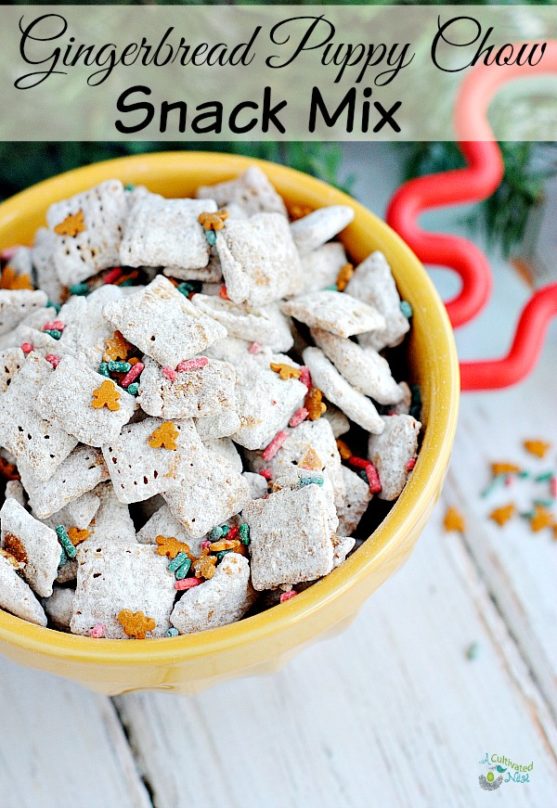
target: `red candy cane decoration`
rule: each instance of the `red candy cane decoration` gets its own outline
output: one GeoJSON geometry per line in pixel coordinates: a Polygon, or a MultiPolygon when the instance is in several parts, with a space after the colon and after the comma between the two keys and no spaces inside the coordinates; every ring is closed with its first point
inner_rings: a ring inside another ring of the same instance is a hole
{"type": "MultiPolygon", "coordinates": [[[[455,125],[460,148],[468,164],[466,168],[411,180],[403,185],[393,196],[387,214],[387,221],[405,240],[422,261],[450,267],[459,274],[463,285],[459,294],[446,304],[451,323],[456,328],[471,320],[482,310],[489,300],[492,280],[488,259],[474,244],[463,238],[430,233],[421,229],[416,222],[418,216],[426,210],[450,204],[479,201],[492,194],[503,179],[504,167],[502,157],[487,119],[487,112],[490,102],[500,86],[518,77],[525,78],[541,74],[557,72],[557,41],[548,42],[542,62],[534,67],[511,65],[491,69],[482,65],[471,71],[463,83],[456,104],[455,125]]],[[[501,359],[460,363],[462,390],[494,389],[515,384],[528,374],[539,357],[548,325],[557,312],[557,284],[552,283],[537,291],[528,302],[521,314],[509,354],[501,359]]]]}

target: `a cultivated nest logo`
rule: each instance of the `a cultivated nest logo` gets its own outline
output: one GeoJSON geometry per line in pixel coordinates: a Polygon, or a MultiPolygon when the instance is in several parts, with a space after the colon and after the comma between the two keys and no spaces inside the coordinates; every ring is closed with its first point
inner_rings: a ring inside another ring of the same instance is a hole
{"type": "Polygon", "coordinates": [[[531,782],[531,775],[533,768],[533,762],[523,764],[517,763],[510,759],[502,755],[494,754],[490,754],[486,752],[483,758],[479,761],[479,765],[486,768],[478,778],[480,787],[485,790],[490,791],[496,790],[505,783],[517,783],[522,784],[531,782]]]}

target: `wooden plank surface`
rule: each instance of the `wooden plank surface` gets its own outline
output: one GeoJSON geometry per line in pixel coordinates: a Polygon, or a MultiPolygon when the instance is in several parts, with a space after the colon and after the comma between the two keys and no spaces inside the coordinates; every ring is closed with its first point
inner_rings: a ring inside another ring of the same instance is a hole
{"type": "Polygon", "coordinates": [[[536,371],[525,385],[500,393],[465,396],[453,459],[444,495],[465,512],[468,524],[464,540],[514,638],[557,717],[557,692],[555,679],[557,668],[557,599],[555,595],[557,576],[557,545],[549,529],[535,534],[530,531],[528,521],[518,516],[501,528],[487,518],[493,508],[512,503],[523,513],[531,511],[533,497],[548,497],[548,484],[515,481],[510,487],[500,486],[487,498],[480,498],[479,492],[489,480],[489,461],[510,460],[536,475],[550,469],[557,473],[557,421],[555,417],[555,403],[557,399],[557,344],[552,339],[536,371]],[[522,449],[522,440],[537,437],[554,443],[545,459],[534,458],[522,449]]]}
{"type": "Polygon", "coordinates": [[[22,668],[0,658],[0,698],[1,720],[0,743],[0,808],[127,808],[151,808],[151,800],[138,772],[130,748],[114,707],[110,700],[55,677],[22,668]]]}

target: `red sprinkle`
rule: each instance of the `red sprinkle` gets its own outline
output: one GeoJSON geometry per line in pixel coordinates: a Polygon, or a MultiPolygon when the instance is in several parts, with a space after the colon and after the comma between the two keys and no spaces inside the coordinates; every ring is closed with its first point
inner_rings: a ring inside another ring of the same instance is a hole
{"type": "Polygon", "coordinates": [[[169,381],[174,382],[177,376],[177,374],[175,370],[170,367],[163,367],[162,369],[162,373],[169,381]]]}
{"type": "Polygon", "coordinates": [[[406,470],[407,472],[411,472],[414,468],[416,464],[416,458],[414,457],[407,462],[406,466],[406,470]]]}
{"type": "Polygon", "coordinates": [[[557,499],[557,477],[553,476],[550,481],[550,494],[552,498],[557,499]]]}
{"type": "Polygon", "coordinates": [[[201,579],[193,577],[175,581],[174,588],[179,591],[186,590],[194,587],[202,583],[201,579]]]}
{"type": "Polygon", "coordinates": [[[373,463],[369,462],[365,469],[366,475],[368,479],[371,494],[379,494],[382,490],[382,486],[378,472],[376,468],[373,463]]]}
{"type": "Polygon", "coordinates": [[[89,636],[95,638],[103,638],[105,635],[105,628],[104,624],[98,623],[91,628],[89,632],[89,636]]]}
{"type": "Polygon", "coordinates": [[[49,354],[45,356],[46,361],[47,361],[51,364],[54,369],[57,368],[58,365],[62,358],[53,354],[49,354]]]}
{"type": "Polygon", "coordinates": [[[28,342],[23,342],[20,347],[24,354],[27,354],[33,351],[34,347],[32,343],[28,342]]]}
{"type": "Polygon", "coordinates": [[[112,284],[124,273],[120,267],[116,267],[111,270],[104,276],[103,281],[104,284],[112,284]]]}
{"type": "Polygon", "coordinates": [[[210,548],[210,546],[211,542],[208,540],[204,540],[200,545],[202,549],[206,549],[210,548]]]}
{"type": "Polygon", "coordinates": [[[222,299],[226,300],[230,300],[229,295],[228,297],[227,289],[226,285],[221,285],[219,291],[219,295],[222,299]]]}
{"type": "Polygon", "coordinates": [[[264,479],[268,480],[268,481],[272,479],[272,474],[271,470],[267,468],[264,468],[259,471],[260,475],[264,477],[264,479]]]}
{"type": "Polygon", "coordinates": [[[312,385],[311,375],[308,367],[303,365],[300,369],[300,374],[299,381],[306,385],[307,388],[309,389],[312,385]]]}
{"type": "Polygon", "coordinates": [[[291,591],[283,592],[280,596],[280,603],[283,603],[291,599],[297,595],[298,593],[294,590],[289,590],[291,591]]]}
{"type": "Polygon", "coordinates": [[[262,458],[266,461],[271,460],[277,453],[286,440],[288,436],[287,432],[283,430],[278,432],[262,453],[262,458]]]}
{"type": "Polygon", "coordinates": [[[251,354],[259,354],[262,350],[262,346],[257,342],[251,342],[248,348],[248,352],[251,354]]]}
{"type": "Polygon", "coordinates": [[[223,538],[226,540],[232,540],[236,538],[238,536],[239,532],[239,527],[240,526],[236,525],[232,527],[231,527],[229,531],[223,538]]]}
{"type": "Polygon", "coordinates": [[[141,374],[144,369],[144,364],[141,362],[136,362],[132,367],[126,375],[122,378],[120,383],[122,387],[126,388],[136,380],[141,374]]]}
{"type": "Polygon", "coordinates": [[[207,357],[200,357],[191,359],[187,360],[184,360],[177,365],[176,370],[179,372],[186,372],[203,368],[207,365],[209,361],[207,357]]]}
{"type": "Polygon", "coordinates": [[[357,468],[365,470],[368,465],[370,465],[370,461],[368,459],[364,459],[353,455],[347,460],[349,464],[357,468]]]}
{"type": "Polygon", "coordinates": [[[42,331],[49,331],[54,330],[63,331],[65,326],[63,322],[59,320],[54,320],[48,322],[42,326],[42,331]]]}
{"type": "Polygon", "coordinates": [[[289,422],[289,426],[293,428],[297,427],[300,424],[308,417],[308,410],[304,407],[300,407],[292,416],[289,422]]]}

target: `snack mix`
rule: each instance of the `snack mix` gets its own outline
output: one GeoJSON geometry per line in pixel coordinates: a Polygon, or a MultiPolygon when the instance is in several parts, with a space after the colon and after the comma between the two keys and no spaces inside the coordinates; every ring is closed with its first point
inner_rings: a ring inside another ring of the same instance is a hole
{"type": "Polygon", "coordinates": [[[416,463],[420,425],[419,389],[395,380],[387,357],[409,332],[412,311],[408,301],[401,301],[386,258],[377,251],[354,267],[337,237],[354,217],[350,206],[330,206],[295,216],[259,168],[251,167],[237,179],[198,189],[195,199],[169,199],[113,179],[50,207],[33,245],[4,251],[0,287],[0,473],[6,488],[0,515],[0,607],[23,620],[93,638],[132,639],[173,637],[225,625],[286,601],[333,570],[370,534],[402,491],[416,463]]]}

